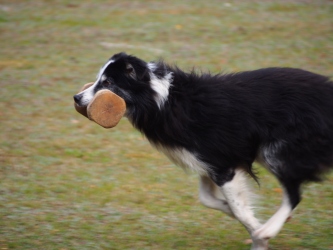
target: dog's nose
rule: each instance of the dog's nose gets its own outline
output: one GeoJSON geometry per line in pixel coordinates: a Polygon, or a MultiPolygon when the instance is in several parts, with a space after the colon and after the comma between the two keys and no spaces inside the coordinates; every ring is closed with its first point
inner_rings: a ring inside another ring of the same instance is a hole
{"type": "Polygon", "coordinates": [[[81,95],[77,94],[73,96],[75,103],[79,104],[82,97],[81,95]]]}

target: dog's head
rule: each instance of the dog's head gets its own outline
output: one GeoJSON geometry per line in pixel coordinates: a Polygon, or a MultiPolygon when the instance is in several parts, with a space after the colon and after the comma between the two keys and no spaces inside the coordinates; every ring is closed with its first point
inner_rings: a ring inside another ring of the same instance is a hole
{"type": "Polygon", "coordinates": [[[148,63],[138,58],[123,53],[119,53],[111,57],[106,64],[102,67],[97,76],[97,79],[92,86],[74,96],[75,103],[81,106],[87,106],[99,90],[107,89],[113,92],[125,100],[127,109],[130,109],[137,106],[142,106],[147,107],[151,104],[160,108],[164,103],[168,96],[172,73],[165,70],[158,69],[157,64],[153,63],[148,63]]]}

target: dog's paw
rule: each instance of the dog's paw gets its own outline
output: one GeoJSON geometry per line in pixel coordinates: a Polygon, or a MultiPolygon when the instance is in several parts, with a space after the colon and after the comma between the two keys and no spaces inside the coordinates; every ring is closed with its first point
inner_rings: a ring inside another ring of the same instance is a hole
{"type": "Polygon", "coordinates": [[[252,240],[251,250],[268,250],[268,240],[262,239],[251,238],[253,239],[252,240]]]}
{"type": "Polygon", "coordinates": [[[256,239],[267,240],[268,240],[271,238],[275,237],[278,233],[280,229],[281,228],[274,227],[274,225],[266,224],[265,224],[253,232],[252,236],[256,239]]]}

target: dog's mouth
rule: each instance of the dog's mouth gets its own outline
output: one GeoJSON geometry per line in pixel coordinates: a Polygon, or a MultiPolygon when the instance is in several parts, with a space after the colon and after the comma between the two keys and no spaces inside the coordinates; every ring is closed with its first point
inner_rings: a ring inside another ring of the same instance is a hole
{"type": "Polygon", "coordinates": [[[82,103],[86,104],[87,100],[81,92],[73,96],[74,100],[74,106],[76,111],[105,128],[111,128],[117,125],[120,120],[123,116],[126,111],[126,104],[124,100],[120,97],[114,93],[109,90],[101,90],[96,93],[90,101],[88,105],[82,105],[82,103]]]}
{"type": "Polygon", "coordinates": [[[82,105],[80,100],[80,96],[81,95],[77,94],[73,96],[74,100],[74,106],[77,111],[78,112],[83,115],[87,117],[88,117],[87,110],[87,106],[89,105],[82,105]]]}

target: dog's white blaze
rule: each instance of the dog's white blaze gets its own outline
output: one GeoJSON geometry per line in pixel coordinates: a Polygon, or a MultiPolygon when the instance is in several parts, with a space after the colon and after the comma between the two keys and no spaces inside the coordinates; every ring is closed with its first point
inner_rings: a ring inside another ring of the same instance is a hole
{"type": "Polygon", "coordinates": [[[169,94],[169,89],[171,85],[173,74],[172,72],[168,72],[164,77],[160,79],[153,73],[157,66],[153,63],[148,63],[147,65],[151,72],[150,71],[150,75],[151,81],[150,82],[152,89],[156,92],[156,96],[154,98],[159,108],[161,108],[167,99],[169,94]]]}
{"type": "Polygon", "coordinates": [[[109,60],[101,69],[97,77],[96,83],[97,82],[98,82],[102,76],[103,76],[104,72],[109,65],[115,61],[113,60],[109,60]]]}
{"type": "Polygon", "coordinates": [[[93,98],[95,93],[94,92],[93,90],[100,80],[104,81],[106,77],[104,74],[105,69],[112,63],[114,62],[114,60],[110,60],[102,67],[97,76],[97,79],[94,84],[85,90],[79,93],[80,94],[82,95],[81,103],[79,103],[83,106],[87,106],[93,98]]]}
{"type": "Polygon", "coordinates": [[[196,172],[200,175],[206,175],[208,174],[207,170],[209,169],[209,166],[203,162],[199,160],[195,154],[190,152],[183,148],[171,148],[165,147],[158,145],[152,144],[157,150],[165,154],[172,162],[181,167],[186,171],[186,170],[190,170],[196,172]]]}
{"type": "Polygon", "coordinates": [[[283,199],[282,203],[280,207],[274,215],[263,225],[254,232],[253,236],[260,239],[271,238],[272,238],[276,236],[282,228],[284,224],[292,212],[292,207],[291,207],[287,193],[284,191],[283,199]]]}

